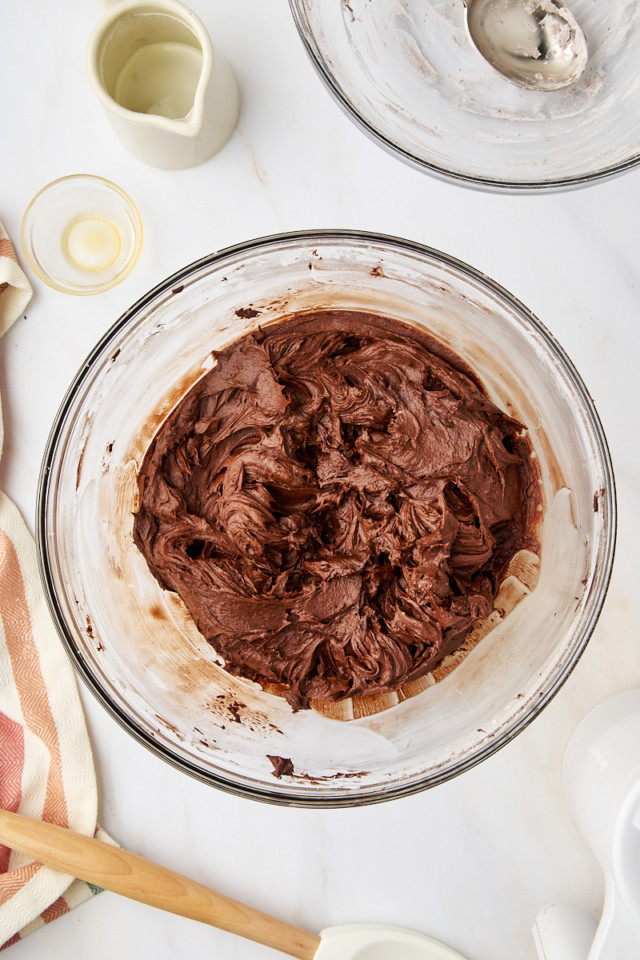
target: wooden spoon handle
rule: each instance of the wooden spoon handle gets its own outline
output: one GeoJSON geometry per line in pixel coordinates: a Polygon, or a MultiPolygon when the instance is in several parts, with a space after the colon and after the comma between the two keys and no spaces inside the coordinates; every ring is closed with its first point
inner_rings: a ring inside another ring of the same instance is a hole
{"type": "Polygon", "coordinates": [[[0,810],[0,842],[56,869],[121,895],[176,914],[200,921],[275,949],[301,960],[313,960],[321,937],[276,919],[222,895],[188,878],[120,848],[58,826],[0,810]]]}

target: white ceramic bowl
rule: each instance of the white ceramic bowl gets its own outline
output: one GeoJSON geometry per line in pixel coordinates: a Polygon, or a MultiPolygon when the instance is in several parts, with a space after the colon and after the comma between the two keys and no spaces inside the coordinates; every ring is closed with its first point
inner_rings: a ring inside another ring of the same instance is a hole
{"type": "Polygon", "coordinates": [[[615,493],[607,446],[594,407],[576,371],[560,347],[527,309],[497,284],[450,256],[404,240],[359,233],[322,231],[264,238],[223,251],[186,267],[145,296],[114,324],[83,365],[57,416],[46,451],[41,478],[38,539],[42,571],[55,622],[79,672],[113,715],[143,744],[188,773],[236,793],[282,803],[337,806],[385,800],[432,786],[464,771],[505,744],[531,721],[561,686],[584,649],[598,617],[609,581],[615,538],[615,493]],[[296,311],[330,306],[378,311],[429,330],[461,355],[478,373],[493,401],[527,425],[540,464],[545,500],[540,585],[441,682],[383,712],[344,722],[308,710],[293,713],[284,700],[225,673],[174,595],[161,590],[131,538],[138,466],[160,422],[212,361],[211,353],[258,325],[296,311]],[[294,774],[276,779],[269,756],[292,759],[294,774]]]}

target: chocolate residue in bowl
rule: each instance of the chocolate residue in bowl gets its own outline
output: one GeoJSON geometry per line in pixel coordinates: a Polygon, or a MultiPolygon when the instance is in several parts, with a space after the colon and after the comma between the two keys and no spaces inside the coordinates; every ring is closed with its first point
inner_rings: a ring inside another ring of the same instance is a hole
{"type": "Polygon", "coordinates": [[[279,779],[283,776],[292,776],[294,773],[294,767],[291,759],[273,755],[267,755],[267,759],[269,759],[273,766],[273,776],[279,779]]]}
{"type": "Polygon", "coordinates": [[[321,311],[295,316],[243,337],[216,355],[216,366],[202,377],[167,418],[150,445],[138,476],[140,506],[134,522],[134,538],[161,587],[178,592],[202,634],[224,659],[227,671],[260,683],[279,685],[295,710],[311,702],[393,692],[423,676],[462,645],[474,625],[490,616],[504,567],[519,550],[539,551],[536,530],[542,499],[536,462],[523,425],[496,408],[463,360],[426,333],[384,317],[350,311],[321,311]]]}

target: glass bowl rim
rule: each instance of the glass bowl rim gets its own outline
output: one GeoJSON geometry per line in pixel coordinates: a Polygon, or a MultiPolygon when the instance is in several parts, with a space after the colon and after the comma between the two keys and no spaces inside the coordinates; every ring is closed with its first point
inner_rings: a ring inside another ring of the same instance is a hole
{"type": "Polygon", "coordinates": [[[322,809],[365,806],[415,794],[457,777],[497,752],[526,728],[561,689],[583,654],[599,619],[611,579],[617,533],[617,496],[612,461],[605,433],[593,401],[572,361],[550,332],[522,302],[497,282],[467,263],[428,245],[386,234],[359,230],[333,229],[312,229],[267,235],[228,246],[188,264],[160,282],[129,307],[100,338],[74,377],[57,411],[45,446],[38,483],[36,509],[36,540],[38,565],[48,607],[61,641],[77,672],[93,694],[120,726],[155,755],[194,778],[230,794],[278,805],[322,809]],[[155,741],[135,724],[101,686],[83,657],[73,631],[67,624],[57,600],[47,546],[47,515],[52,467],[68,414],[89,373],[104,354],[111,352],[110,344],[135,316],[155,299],[204,269],[223,262],[226,258],[303,243],[311,245],[330,242],[346,244],[359,241],[374,243],[421,256],[457,271],[464,278],[477,283],[503,300],[540,336],[559,362],[582,402],[582,412],[587,419],[599,452],[607,499],[608,519],[601,530],[599,548],[599,575],[591,584],[582,636],[562,668],[529,711],[500,731],[488,743],[449,767],[435,770],[406,784],[372,787],[356,795],[341,794],[329,797],[270,791],[267,785],[255,787],[233,781],[231,777],[207,771],[155,741]]]}
{"type": "Polygon", "coordinates": [[[378,145],[415,168],[446,182],[489,192],[506,192],[517,193],[548,192],[575,189],[619,176],[640,164],[640,152],[631,155],[625,159],[587,173],[541,179],[496,178],[489,176],[479,176],[453,170],[417,156],[381,131],[358,111],[333,75],[316,43],[312,41],[297,0],[289,0],[289,5],[296,28],[308,56],[316,71],[335,100],[352,121],[378,145]]]}

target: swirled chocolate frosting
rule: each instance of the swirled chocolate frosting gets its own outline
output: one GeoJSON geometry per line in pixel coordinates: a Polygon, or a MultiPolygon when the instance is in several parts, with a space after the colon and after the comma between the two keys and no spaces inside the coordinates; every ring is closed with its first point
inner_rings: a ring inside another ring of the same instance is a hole
{"type": "Polygon", "coordinates": [[[216,365],[189,390],[158,431],[139,470],[139,508],[134,521],[134,539],[161,586],[180,595],[199,629],[235,675],[279,685],[294,709],[308,707],[313,698],[329,699],[391,691],[426,672],[462,643],[474,622],[490,614],[501,571],[519,548],[538,550],[536,523],[542,501],[537,471],[524,427],[496,408],[467,364],[430,336],[400,322],[366,313],[327,310],[298,315],[247,335],[215,355],[216,365]]]}

